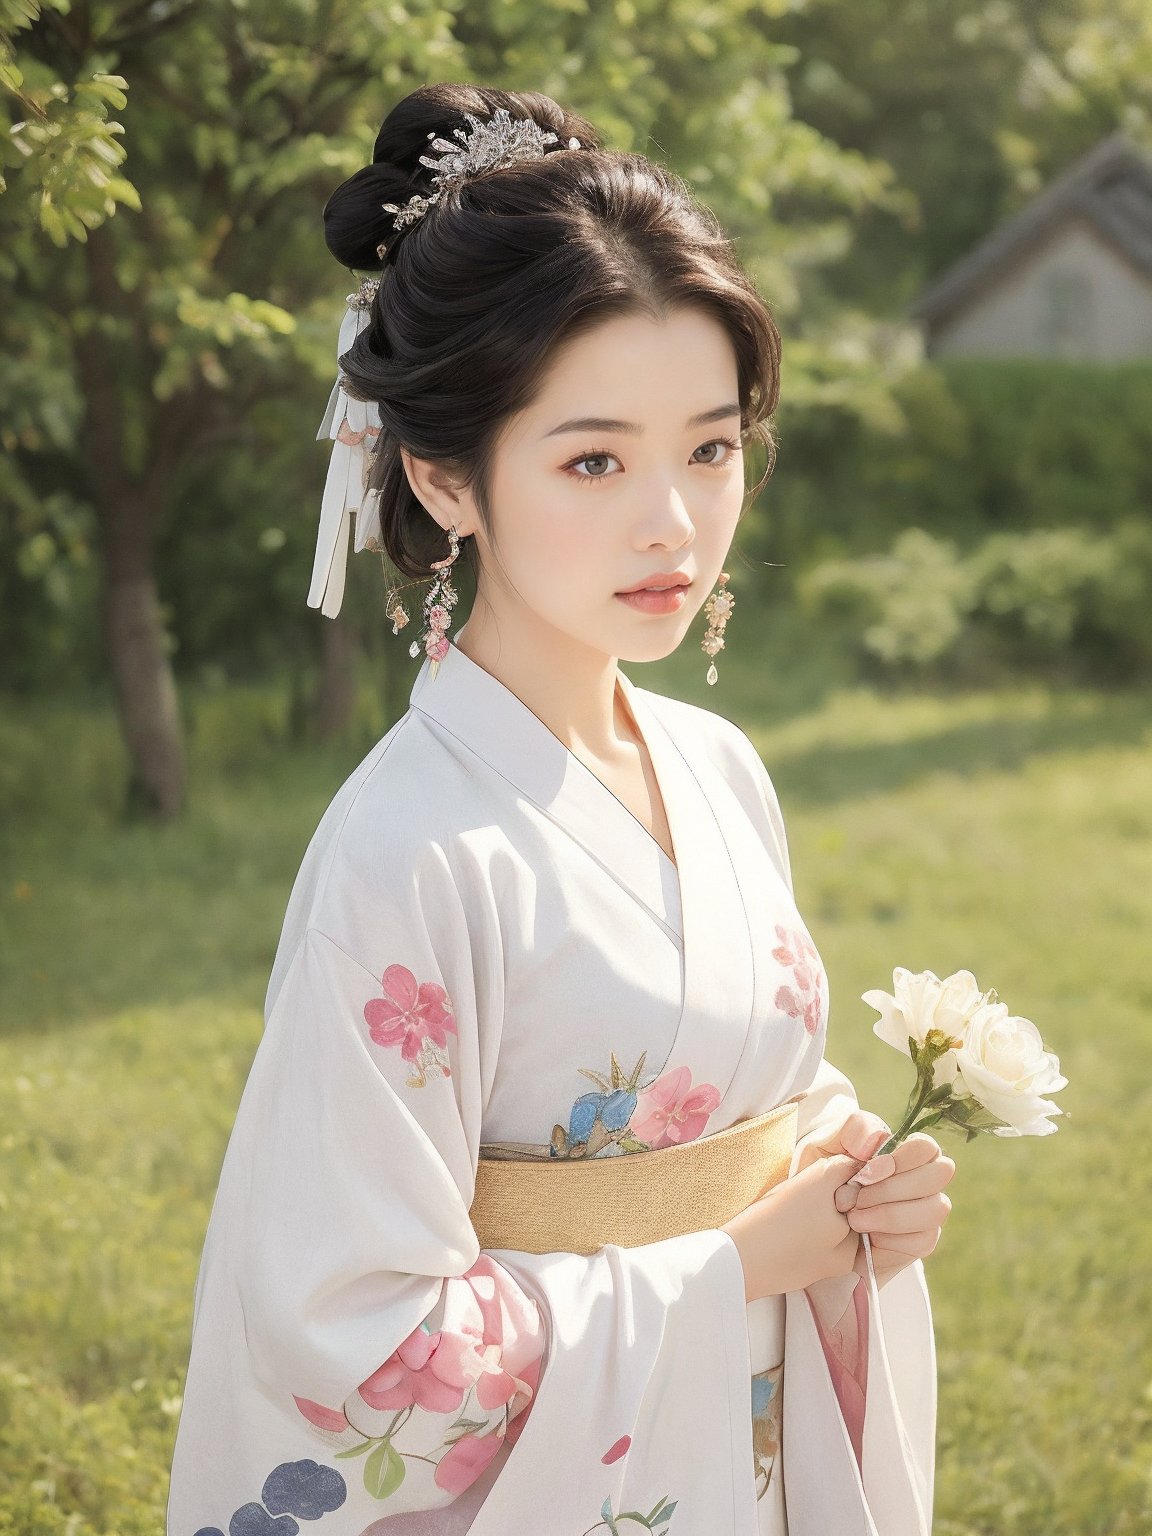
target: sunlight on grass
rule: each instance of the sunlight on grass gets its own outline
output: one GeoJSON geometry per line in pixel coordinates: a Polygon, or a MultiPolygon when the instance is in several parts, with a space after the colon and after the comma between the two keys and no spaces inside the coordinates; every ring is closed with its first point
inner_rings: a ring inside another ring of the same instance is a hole
{"type": "MultiPolygon", "coordinates": [[[[894,964],[944,973],[964,966],[1039,1026],[1070,1079],[1055,1137],[940,1141],[958,1161],[952,1216],[928,1268],[939,1352],[937,1536],[1106,1536],[1152,1531],[1152,1362],[1149,1358],[1150,1161],[1141,1132],[1152,1110],[1148,1052],[1152,998],[1148,936],[1152,929],[1152,697],[1023,687],[945,697],[883,694],[833,682],[809,709],[744,664],[730,669],[730,693],[673,684],[682,671],[631,670],[644,685],[698,699],[748,728],[778,786],[787,822],[799,903],[831,976],[830,1058],[853,1077],[862,1103],[894,1121],[909,1085],[909,1063],[874,1038],[862,990],[889,986],[894,964]]],[[[122,825],[117,810],[122,759],[110,715],[99,705],[0,706],[5,804],[0,914],[0,1531],[20,1536],[150,1536],[162,1529],[169,1461],[186,1361],[196,1267],[224,1147],[260,1030],[263,993],[291,881],[311,832],[334,790],[371,743],[371,729],[337,750],[290,750],[281,743],[282,703],[275,690],[241,689],[194,701],[192,810],[177,826],[122,825]]]]}

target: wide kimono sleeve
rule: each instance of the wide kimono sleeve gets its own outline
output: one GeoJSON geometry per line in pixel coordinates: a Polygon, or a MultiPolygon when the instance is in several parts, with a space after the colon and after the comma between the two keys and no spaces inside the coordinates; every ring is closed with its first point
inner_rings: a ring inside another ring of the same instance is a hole
{"type": "MultiPolygon", "coordinates": [[[[919,1257],[878,1284],[868,1275],[833,1276],[786,1296],[786,1386],[783,1396],[783,1463],[791,1536],[862,1532],[866,1536],[930,1536],[933,1506],[937,1393],[934,1329],[923,1261],[919,1257]],[[830,1426],[843,1437],[841,1457],[812,1455],[811,1446],[826,1443],[830,1426]]],[[[744,800],[790,893],[794,888],[785,823],[775,786],[751,740],[731,722],[726,722],[726,768],[731,783],[744,800]]],[[[799,1099],[796,1142],[790,1166],[790,1177],[821,1155],[816,1146],[837,1131],[859,1105],[852,1080],[824,1056],[799,1099]]]]}
{"type": "Polygon", "coordinates": [[[363,890],[342,877],[280,946],[263,1034],[229,1141],[197,1286],[192,1353],[169,1502],[169,1536],[295,1531],[291,1516],[322,1520],[318,1536],[359,1536],[382,1519],[381,1533],[525,1531],[549,1527],[543,1501],[562,1513],[564,1530],[587,1530],[611,1510],[656,1510],[681,1496],[684,1528],[755,1532],[749,1393],[750,1366],[741,1259],[728,1235],[710,1230],[630,1249],[608,1246],[593,1255],[482,1252],[469,1218],[484,1108],[499,1050],[505,966],[516,963],[497,899],[484,869],[453,870],[442,848],[430,847],[386,889],[363,890]]]}
{"type": "Polygon", "coordinates": [[[440,963],[418,924],[383,920],[392,958],[375,974],[321,929],[308,928],[294,957],[271,1015],[279,1065],[268,1092],[278,1111],[247,1159],[247,1245],[237,1272],[251,1363],[266,1388],[297,1412],[336,1451],[363,1451],[347,1465],[387,1513],[446,1505],[516,1440],[538,1385],[546,1341],[543,1309],[501,1264],[479,1249],[467,1217],[473,1162],[454,1085],[476,1077],[475,999],[466,967],[440,963]]]}

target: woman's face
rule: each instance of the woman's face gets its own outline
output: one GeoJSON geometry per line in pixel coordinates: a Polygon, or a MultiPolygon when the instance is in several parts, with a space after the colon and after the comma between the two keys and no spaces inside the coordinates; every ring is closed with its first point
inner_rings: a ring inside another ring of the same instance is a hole
{"type": "Polygon", "coordinates": [[[489,605],[502,633],[510,629],[519,643],[550,642],[565,637],[604,655],[639,662],[664,657],[676,649],[716,582],[731,544],[745,495],[735,351],[722,325],[701,309],[681,307],[659,322],[637,314],[608,320],[560,347],[532,405],[508,421],[495,452],[491,488],[496,559],[475,516],[468,523],[482,547],[478,606],[489,605]],[[650,579],[683,572],[690,581],[670,611],[646,611],[616,595],[650,579]]]}

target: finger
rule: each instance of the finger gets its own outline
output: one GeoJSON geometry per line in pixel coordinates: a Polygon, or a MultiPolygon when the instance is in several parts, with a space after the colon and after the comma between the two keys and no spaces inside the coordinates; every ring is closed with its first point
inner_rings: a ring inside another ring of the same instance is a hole
{"type": "Polygon", "coordinates": [[[886,1203],[870,1209],[861,1209],[857,1206],[847,1213],[846,1218],[853,1230],[872,1233],[905,1233],[932,1226],[940,1226],[951,1210],[951,1201],[943,1192],[919,1199],[886,1203]]]}
{"type": "Polygon", "coordinates": [[[840,1132],[840,1144],[844,1152],[861,1160],[869,1159],[891,1134],[891,1129],[881,1117],[869,1111],[857,1110],[848,1116],[840,1132]]]}
{"type": "Polygon", "coordinates": [[[851,1179],[836,1188],[834,1192],[834,1202],[837,1210],[842,1213],[846,1213],[857,1204],[859,1196],[863,1191],[862,1187],[851,1179]]]}
{"type": "Polygon", "coordinates": [[[846,1155],[856,1155],[860,1145],[868,1147],[868,1151],[858,1156],[859,1161],[883,1142],[890,1133],[880,1117],[869,1112],[856,1110],[820,1140],[809,1142],[806,1150],[823,1156],[846,1155]]]}
{"type": "Polygon", "coordinates": [[[834,1193],[835,1208],[843,1214],[854,1207],[863,1188],[878,1181],[885,1181],[894,1173],[896,1165],[890,1153],[875,1156],[861,1165],[854,1165],[852,1172],[846,1181],[839,1184],[834,1193]]]}
{"type": "MultiPolygon", "coordinates": [[[[874,1156],[865,1162],[854,1176],[854,1182],[864,1188],[883,1182],[885,1188],[878,1199],[897,1198],[887,1191],[890,1179],[899,1171],[909,1170],[944,1161],[942,1152],[934,1139],[922,1133],[917,1133],[888,1153],[874,1156]]],[[[950,1159],[946,1159],[952,1173],[955,1171],[955,1163],[950,1159]]],[[[925,1189],[914,1191],[918,1194],[931,1192],[925,1189]]],[[[929,1188],[940,1188],[941,1184],[933,1184],[929,1188]]]]}
{"type": "Polygon", "coordinates": [[[831,1192],[836,1210],[843,1214],[852,1208],[860,1192],[860,1186],[850,1181],[860,1166],[859,1161],[842,1154],[838,1154],[821,1159],[819,1176],[831,1192]]]}
{"type": "MultiPolygon", "coordinates": [[[[918,1167],[895,1173],[878,1184],[862,1186],[854,1205],[865,1208],[889,1202],[919,1198],[939,1192],[950,1182],[955,1172],[956,1164],[952,1159],[941,1157],[918,1167]]],[[[850,1208],[837,1206],[840,1210],[850,1208]]]]}
{"type": "Polygon", "coordinates": [[[897,1171],[897,1163],[892,1153],[874,1155],[863,1163],[853,1176],[856,1183],[861,1186],[867,1186],[888,1179],[897,1171]]]}
{"type": "Polygon", "coordinates": [[[943,1154],[943,1150],[935,1139],[923,1132],[918,1132],[911,1135],[894,1149],[898,1171],[920,1166],[943,1154]]]}
{"type": "MultiPolygon", "coordinates": [[[[941,1228],[934,1227],[920,1231],[896,1234],[878,1234],[870,1238],[876,1264],[876,1255],[894,1253],[906,1256],[924,1258],[933,1252],[938,1245],[941,1235],[941,1228]]],[[[876,1268],[887,1267],[887,1261],[882,1259],[876,1268]]]]}

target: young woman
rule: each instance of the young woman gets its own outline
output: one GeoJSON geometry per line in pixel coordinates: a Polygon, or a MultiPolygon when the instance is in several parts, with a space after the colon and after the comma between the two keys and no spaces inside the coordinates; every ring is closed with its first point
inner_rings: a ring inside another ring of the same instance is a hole
{"type": "MultiPolygon", "coordinates": [[[[781,808],[749,738],[724,716],[638,687],[617,666],[667,656],[704,608],[713,663],[731,610],[723,570],[745,501],[744,445],[766,443],[778,394],[779,334],[713,218],[672,174],[641,156],[601,150],[591,125],[542,95],[440,84],[413,92],[383,122],[372,163],[337,190],[325,210],[328,246],[353,271],[377,270],[342,357],[336,449],[375,436],[360,547],[381,547],[405,576],[425,583],[423,655],[407,711],[339,790],[313,837],[292,891],[268,990],[265,1027],[229,1142],[197,1282],[191,1356],[172,1469],[167,1536],[292,1536],[309,1521],[325,1536],[568,1536],[644,1530],[698,1536],[929,1536],[934,1469],[935,1355],[923,1260],[938,1240],[954,1165],[925,1134],[861,1169],[888,1129],[825,1057],[828,979],[794,900],[781,808]],[[452,565],[460,550],[475,562],[477,600],[454,634],[452,565]]],[[[339,610],[346,503],[325,508],[312,601],[339,610]]],[[[390,593],[388,612],[400,634],[408,612],[390,593]]]]}

